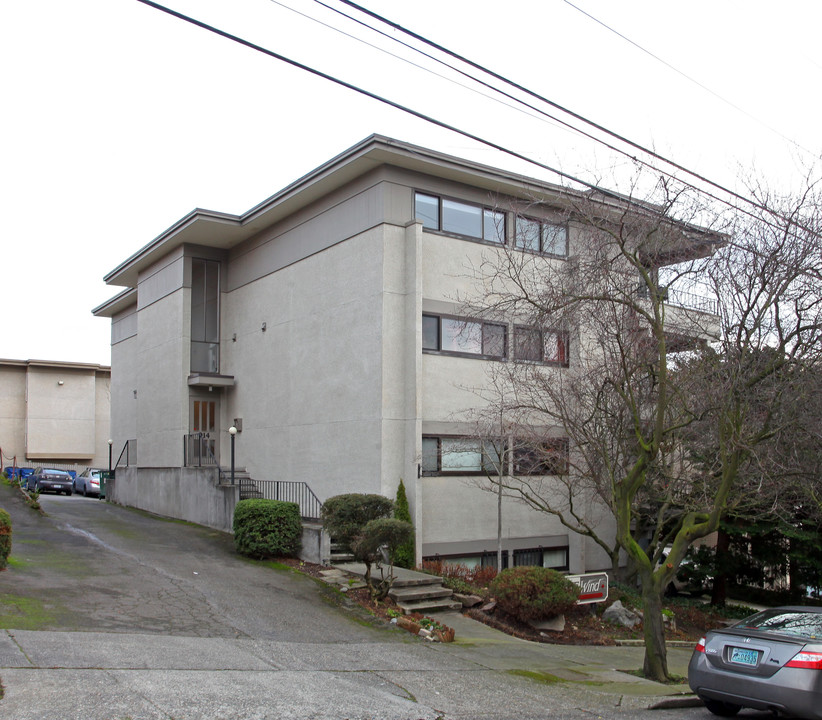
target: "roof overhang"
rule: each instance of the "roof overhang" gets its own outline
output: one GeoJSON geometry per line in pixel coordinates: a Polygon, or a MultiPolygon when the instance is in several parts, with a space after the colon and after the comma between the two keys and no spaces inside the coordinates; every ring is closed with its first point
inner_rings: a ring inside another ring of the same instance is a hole
{"type": "Polygon", "coordinates": [[[98,317],[107,317],[111,318],[132,306],[136,305],[137,301],[137,292],[136,288],[128,288],[92,310],[92,314],[98,317]]]}
{"type": "MultiPolygon", "coordinates": [[[[389,165],[468,184],[502,194],[527,197],[529,190],[556,193],[568,192],[564,188],[381,136],[373,135],[324,164],[241,215],[234,215],[196,208],[110,272],[103,278],[107,284],[134,288],[137,284],[139,272],[182,245],[191,244],[226,250],[238,245],[271,225],[359,177],[383,165],[389,165]]],[[[98,314],[108,303],[93,311],[98,314]]]]}

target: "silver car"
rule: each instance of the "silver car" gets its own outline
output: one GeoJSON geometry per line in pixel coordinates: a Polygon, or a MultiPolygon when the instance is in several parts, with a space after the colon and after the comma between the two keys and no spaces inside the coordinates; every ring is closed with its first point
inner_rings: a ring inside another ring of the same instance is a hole
{"type": "Polygon", "coordinates": [[[76,477],[73,483],[74,491],[84,496],[92,496],[99,497],[100,493],[100,476],[103,471],[98,469],[88,468],[76,477]]]}
{"type": "Polygon", "coordinates": [[[762,611],[726,629],[710,631],[699,641],[690,661],[688,673],[689,685],[710,711],[718,716],[733,716],[743,707],[769,711],[790,716],[811,719],[822,719],[822,607],[779,607],[762,611]]]}

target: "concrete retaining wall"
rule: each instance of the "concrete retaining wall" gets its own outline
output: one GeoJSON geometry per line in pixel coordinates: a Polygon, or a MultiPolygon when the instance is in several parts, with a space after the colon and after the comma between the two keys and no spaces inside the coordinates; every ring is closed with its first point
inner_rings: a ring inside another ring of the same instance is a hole
{"type": "MultiPolygon", "coordinates": [[[[153,468],[117,467],[115,479],[107,484],[107,499],[111,502],[186,521],[232,533],[234,510],[239,499],[239,486],[219,485],[217,469],[211,468],[153,468]]],[[[304,523],[302,533],[302,548],[299,554],[300,560],[320,564],[330,564],[330,540],[320,524],[304,523]]]]}
{"type": "Polygon", "coordinates": [[[160,515],[188,521],[227,532],[232,532],[233,512],[239,497],[239,486],[220,485],[218,471],[214,468],[191,468],[187,467],[155,468],[117,467],[115,480],[111,481],[107,489],[107,499],[118,504],[137,508],[160,515]]]}

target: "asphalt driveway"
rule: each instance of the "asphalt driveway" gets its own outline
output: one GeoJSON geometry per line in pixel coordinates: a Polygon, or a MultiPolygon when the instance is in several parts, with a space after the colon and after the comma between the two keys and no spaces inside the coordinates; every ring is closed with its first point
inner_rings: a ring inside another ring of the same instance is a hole
{"type": "Polygon", "coordinates": [[[468,644],[449,646],[426,643],[395,628],[371,621],[358,608],[346,607],[344,596],[310,578],[237,556],[230,535],[78,496],[40,496],[45,516],[32,511],[11,487],[0,484],[0,506],[11,513],[13,525],[12,565],[0,575],[0,674],[6,695],[0,702],[0,717],[17,720],[81,718],[85,720],[176,720],[268,718],[383,718],[387,720],[455,718],[591,718],[685,717],[681,711],[648,711],[590,687],[540,682],[488,666],[468,644]]]}

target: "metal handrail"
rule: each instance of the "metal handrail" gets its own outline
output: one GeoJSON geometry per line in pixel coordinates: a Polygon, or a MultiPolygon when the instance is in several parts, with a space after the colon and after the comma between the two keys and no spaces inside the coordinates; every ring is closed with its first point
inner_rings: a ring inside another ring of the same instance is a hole
{"type": "Polygon", "coordinates": [[[136,439],[131,439],[126,441],[116,462],[113,467],[114,468],[119,467],[124,454],[126,458],[125,466],[128,467],[129,465],[129,456],[131,443],[134,443],[136,447],[136,439]]]}
{"type": "Polygon", "coordinates": [[[300,512],[303,519],[319,521],[321,514],[322,503],[304,481],[246,480],[240,479],[240,498],[245,499],[252,497],[296,503],[300,508],[300,512]]]}
{"type": "Polygon", "coordinates": [[[224,482],[227,473],[221,468],[208,442],[211,438],[210,433],[204,432],[195,433],[184,435],[183,440],[183,462],[185,467],[215,467],[218,471],[220,484],[224,482]],[[197,449],[195,454],[190,451],[192,447],[197,449]]]}

